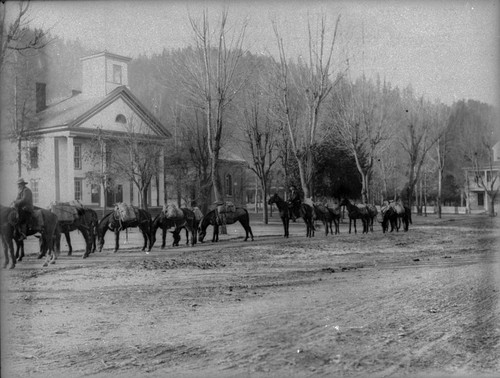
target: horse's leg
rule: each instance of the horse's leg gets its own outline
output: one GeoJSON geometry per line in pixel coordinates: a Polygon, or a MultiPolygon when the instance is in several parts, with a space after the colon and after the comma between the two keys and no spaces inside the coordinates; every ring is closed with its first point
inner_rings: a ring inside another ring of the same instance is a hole
{"type": "Polygon", "coordinates": [[[66,230],[64,232],[65,237],[69,250],[67,255],[70,256],[72,255],[72,248],[71,241],[70,237],[69,232],[70,231],[66,230]]]}
{"type": "Polygon", "coordinates": [[[2,241],[4,249],[5,260],[3,268],[4,267],[5,268],[9,265],[9,269],[13,269],[15,267],[16,263],[16,258],[14,252],[14,248],[12,238],[11,236],[6,237],[5,235],[2,235],[2,241]],[[10,257],[10,265],[9,262],[9,255],[10,257]]]}
{"type": "Polygon", "coordinates": [[[92,242],[90,233],[84,228],[82,227],[79,231],[81,232],[83,237],[84,237],[85,243],[85,251],[83,255],[83,257],[84,259],[88,257],[91,252],[92,246],[92,242]]]}
{"type": "Polygon", "coordinates": [[[218,225],[214,225],[213,228],[213,237],[212,242],[218,242],[219,238],[219,234],[218,225]]]}
{"type": "Polygon", "coordinates": [[[166,239],[167,231],[166,227],[162,226],[162,242],[161,249],[164,249],[166,244],[166,239]]]}
{"type": "Polygon", "coordinates": [[[119,247],[119,238],[120,232],[118,228],[116,228],[114,232],[115,232],[115,248],[113,252],[116,253],[118,251],[119,247]]]}
{"type": "MultiPolygon", "coordinates": [[[[186,239],[186,245],[189,245],[189,235],[188,228],[186,225],[185,229],[186,239]]],[[[192,242],[191,240],[191,244],[192,246],[192,242]]]]}
{"type": "Polygon", "coordinates": [[[147,231],[144,227],[140,226],[139,227],[143,235],[144,240],[144,244],[143,247],[141,251],[145,251],[148,245],[148,235],[147,231]]]}

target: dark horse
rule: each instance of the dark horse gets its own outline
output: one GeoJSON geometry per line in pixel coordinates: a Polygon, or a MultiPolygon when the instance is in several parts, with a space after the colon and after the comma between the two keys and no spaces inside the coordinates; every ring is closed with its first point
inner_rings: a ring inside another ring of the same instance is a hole
{"type": "MultiPolygon", "coordinates": [[[[9,270],[15,268],[16,262],[16,257],[18,257],[19,249],[21,248],[20,242],[16,241],[17,247],[16,255],[14,253],[14,248],[13,241],[14,239],[15,225],[9,221],[11,216],[11,212],[15,212],[14,208],[4,206],[0,206],[0,229],[2,241],[4,252],[4,261],[3,268],[9,266],[9,270]]],[[[23,250],[22,252],[23,256],[25,255],[23,250]]],[[[22,257],[18,260],[21,261],[22,257]]],[[[22,248],[24,249],[24,245],[22,248]]]]}
{"type": "Polygon", "coordinates": [[[340,204],[340,206],[345,206],[347,209],[349,217],[349,233],[351,233],[351,224],[354,223],[354,232],[357,233],[356,224],[356,220],[359,219],[362,221],[363,227],[363,233],[368,233],[369,219],[370,216],[366,205],[364,204],[353,205],[348,199],[343,199],[340,204]]]}
{"type": "MultiPolygon", "coordinates": [[[[212,225],[213,227],[213,237],[212,242],[217,242],[219,234],[219,226],[221,225],[221,221],[216,209],[210,211],[202,218],[200,222],[199,233],[199,241],[202,243],[206,235],[207,226],[212,225]]],[[[249,215],[247,210],[240,207],[236,207],[235,211],[231,212],[225,213],[225,224],[231,224],[236,223],[238,220],[245,230],[246,234],[245,240],[246,242],[250,234],[252,241],[254,240],[252,230],[250,226],[249,215]]]]}
{"type": "Polygon", "coordinates": [[[95,252],[96,248],[96,230],[98,222],[98,218],[97,214],[93,209],[86,207],[82,207],[72,206],[76,208],[77,215],[76,219],[70,221],[60,220],[59,223],[62,235],[64,233],[69,249],[68,256],[71,256],[73,250],[69,233],[76,230],[80,232],[84,238],[86,245],[86,249],[83,258],[88,257],[91,252],[95,252]]]}
{"type": "Polygon", "coordinates": [[[149,242],[149,247],[148,251],[150,251],[152,247],[151,238],[151,224],[152,222],[150,214],[145,210],[135,207],[133,207],[136,217],[134,220],[122,222],[120,221],[119,214],[115,211],[106,214],[99,222],[97,228],[97,233],[99,248],[99,252],[101,252],[105,241],[104,237],[108,229],[114,231],[115,235],[115,247],[114,252],[117,252],[119,248],[119,237],[120,231],[128,228],[137,227],[141,230],[144,238],[144,245],[141,251],[145,251],[148,246],[148,240],[149,242]]]}
{"type": "Polygon", "coordinates": [[[292,207],[291,208],[291,214],[296,218],[302,218],[306,226],[306,237],[313,237],[315,232],[314,222],[315,216],[316,218],[315,212],[313,207],[305,203],[301,203],[292,207]]]}
{"type": "Polygon", "coordinates": [[[164,249],[166,242],[166,233],[169,228],[174,228],[173,234],[174,238],[172,246],[178,246],[180,239],[180,232],[183,227],[186,231],[186,237],[187,241],[186,244],[189,244],[189,233],[191,233],[191,245],[195,245],[197,241],[197,234],[199,221],[196,218],[195,214],[192,210],[185,208],[181,208],[183,215],[182,217],[169,217],[165,211],[161,211],[154,219],[152,224],[151,241],[151,245],[155,245],[157,228],[162,228],[162,243],[161,248],[164,249]]]}
{"type": "MultiPolygon", "coordinates": [[[[28,236],[40,233],[40,253],[37,258],[40,258],[47,254],[47,257],[44,266],[47,266],[49,263],[54,264],[60,252],[60,231],[57,216],[48,210],[35,207],[34,212],[37,218],[41,218],[44,226],[40,227],[38,222],[31,221],[31,225],[36,224],[36,226],[29,227],[27,231],[28,236]]],[[[16,230],[19,219],[17,209],[1,206],[1,226],[2,240],[6,261],[3,263],[6,268],[10,257],[10,264],[9,268],[14,268],[16,260],[21,261],[24,256],[24,245],[23,241],[16,238],[16,230]],[[13,242],[15,240],[17,247],[16,253],[14,257],[13,242]]]]}
{"type": "Polygon", "coordinates": [[[289,237],[289,226],[290,218],[291,216],[289,207],[287,203],[276,193],[267,201],[269,205],[275,204],[278,209],[282,222],[284,229],[284,237],[287,238],[289,237]]]}

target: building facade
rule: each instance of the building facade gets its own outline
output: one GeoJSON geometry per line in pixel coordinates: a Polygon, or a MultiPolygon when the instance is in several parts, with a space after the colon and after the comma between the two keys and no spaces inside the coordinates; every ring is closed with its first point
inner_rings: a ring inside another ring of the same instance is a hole
{"type": "MultiPolygon", "coordinates": [[[[96,149],[96,135],[103,132],[109,137],[123,137],[129,133],[131,125],[135,125],[135,133],[151,143],[168,140],[172,135],[141,102],[133,95],[128,86],[128,64],[130,58],[110,53],[106,51],[82,58],[82,91],[73,91],[72,96],[55,103],[46,103],[45,84],[36,84],[36,115],[29,136],[22,146],[25,163],[22,168],[21,176],[27,181],[34,195],[34,205],[45,207],[56,201],[78,200],[86,205],[96,207],[110,206],[117,201],[140,205],[140,193],[131,181],[124,177],[116,178],[110,190],[105,191],[102,186],[88,180],[88,173],[99,169],[99,164],[106,164],[106,161],[96,161],[91,152],[96,149]]],[[[2,139],[2,172],[5,177],[12,177],[11,185],[2,184],[2,203],[13,200],[17,193],[16,183],[17,173],[17,165],[11,163],[16,160],[18,146],[10,141],[2,139]]],[[[161,166],[149,190],[149,204],[164,200],[164,185],[154,185],[164,182],[163,153],[158,157],[161,166]]],[[[112,143],[108,142],[103,148],[109,150],[113,148],[112,143]]],[[[109,158],[109,154],[104,153],[105,158],[109,158]]]]}
{"type": "MultiPolygon", "coordinates": [[[[481,165],[479,169],[465,168],[465,180],[466,206],[469,212],[474,213],[489,212],[491,204],[486,190],[480,183],[481,181],[486,184],[486,188],[492,188],[494,193],[500,191],[500,142],[497,142],[493,147],[492,156],[493,158],[491,166],[489,164],[481,165]]],[[[500,204],[500,193],[497,194],[494,202],[495,212],[498,212],[500,204]]]]}

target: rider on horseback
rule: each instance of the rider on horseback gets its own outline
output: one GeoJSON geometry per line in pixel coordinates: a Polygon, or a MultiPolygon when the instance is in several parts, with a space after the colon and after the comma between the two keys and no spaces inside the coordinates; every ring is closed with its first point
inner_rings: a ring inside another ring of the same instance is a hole
{"type": "Polygon", "coordinates": [[[301,199],[300,194],[298,190],[294,184],[290,188],[290,198],[288,201],[288,205],[291,211],[291,217],[294,222],[297,219],[296,212],[299,208],[301,203],[301,199]]]}
{"type": "Polygon", "coordinates": [[[31,225],[31,220],[33,216],[33,200],[32,191],[26,186],[28,182],[25,182],[23,178],[19,178],[17,182],[18,188],[18,194],[16,199],[14,202],[14,207],[17,209],[19,218],[17,230],[19,240],[26,240],[28,225],[31,225]]]}

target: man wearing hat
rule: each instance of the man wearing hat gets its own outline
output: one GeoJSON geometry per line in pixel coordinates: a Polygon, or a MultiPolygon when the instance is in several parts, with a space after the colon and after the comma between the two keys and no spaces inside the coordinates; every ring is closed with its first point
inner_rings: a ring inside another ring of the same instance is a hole
{"type": "Polygon", "coordinates": [[[31,221],[33,214],[33,200],[32,191],[26,186],[28,182],[25,182],[23,178],[19,178],[17,182],[18,188],[18,194],[16,199],[14,202],[14,207],[18,210],[19,218],[19,226],[18,230],[19,234],[19,240],[25,240],[27,233],[27,226],[31,221]]]}
{"type": "Polygon", "coordinates": [[[301,197],[299,192],[296,186],[295,185],[291,185],[290,190],[290,197],[289,202],[288,200],[290,211],[291,209],[292,220],[295,221],[297,217],[296,213],[300,207],[301,201],[301,197]]]}

